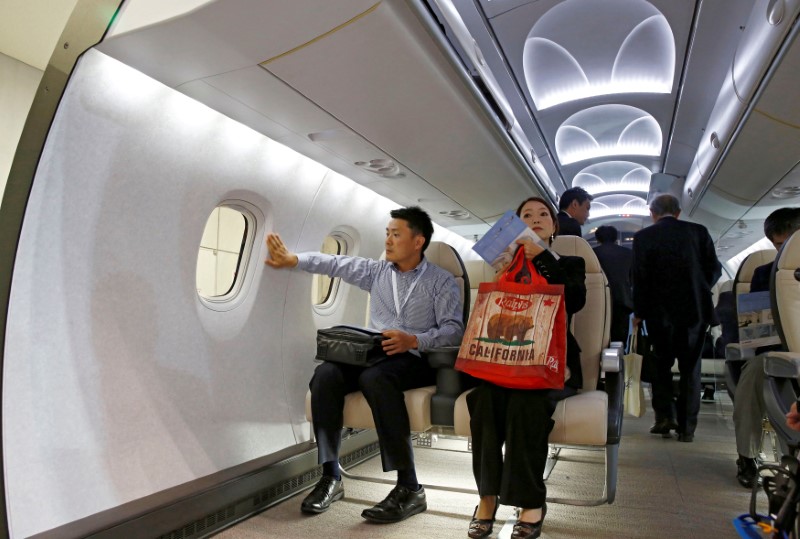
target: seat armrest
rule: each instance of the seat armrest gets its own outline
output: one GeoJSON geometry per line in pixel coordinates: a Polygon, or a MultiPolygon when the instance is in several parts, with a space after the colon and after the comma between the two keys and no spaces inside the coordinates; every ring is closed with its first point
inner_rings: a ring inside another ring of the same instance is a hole
{"type": "Polygon", "coordinates": [[[765,354],[764,371],[767,376],[782,378],[791,378],[795,379],[800,378],[800,354],[789,352],[769,352],[765,354]]]}
{"type": "Polygon", "coordinates": [[[434,425],[445,426],[454,426],[454,409],[456,400],[462,392],[476,385],[476,379],[454,369],[460,346],[448,346],[429,349],[426,354],[429,365],[436,370],[436,391],[431,400],[431,421],[434,425]]]}
{"type": "Polygon", "coordinates": [[[726,360],[743,360],[755,356],[755,348],[744,348],[738,343],[730,343],[726,345],[725,354],[726,360]]]}
{"type": "Polygon", "coordinates": [[[605,374],[604,388],[608,396],[607,444],[613,445],[619,443],[621,436],[623,413],[624,389],[624,363],[622,358],[623,350],[616,347],[604,349],[601,358],[601,369],[605,374]]]}
{"type": "Polygon", "coordinates": [[[431,348],[425,353],[430,366],[437,369],[445,367],[454,368],[460,346],[447,346],[445,347],[431,348]]]}
{"type": "Polygon", "coordinates": [[[623,354],[623,351],[621,347],[605,348],[601,356],[601,371],[606,373],[617,372],[621,370],[623,362],[622,358],[623,354]]]}

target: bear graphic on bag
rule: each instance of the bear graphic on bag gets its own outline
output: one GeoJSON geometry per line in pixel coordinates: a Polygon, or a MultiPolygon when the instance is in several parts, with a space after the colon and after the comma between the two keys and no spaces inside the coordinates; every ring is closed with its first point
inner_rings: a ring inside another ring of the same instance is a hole
{"type": "Polygon", "coordinates": [[[486,330],[488,339],[495,340],[501,339],[508,342],[523,341],[526,333],[533,328],[533,320],[531,316],[515,315],[498,313],[490,317],[486,330]]]}

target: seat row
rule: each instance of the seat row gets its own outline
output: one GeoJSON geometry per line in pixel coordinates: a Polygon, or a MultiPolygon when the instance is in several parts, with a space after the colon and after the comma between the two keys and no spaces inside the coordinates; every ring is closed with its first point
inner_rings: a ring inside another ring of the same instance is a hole
{"type": "MultiPolygon", "coordinates": [[[[572,331],[580,346],[583,377],[583,388],[578,394],[560,401],[553,415],[555,425],[549,437],[550,444],[605,451],[604,491],[598,498],[573,500],[548,498],[550,502],[580,505],[596,505],[613,502],[615,497],[619,447],[621,436],[624,385],[621,347],[610,347],[609,336],[611,305],[608,282],[593,251],[586,241],[576,236],[564,236],[555,238],[551,249],[560,256],[581,256],[585,259],[587,296],[584,308],[573,316],[572,331]]],[[[405,391],[405,400],[412,432],[421,433],[439,432],[470,437],[469,414],[466,404],[466,396],[477,381],[454,369],[459,347],[448,347],[429,351],[426,358],[437,371],[437,385],[405,391]]],[[[453,273],[461,289],[465,324],[476,296],[479,283],[493,280],[495,271],[483,261],[463,261],[456,251],[446,243],[432,242],[425,253],[427,260],[453,273]]],[[[374,429],[370,406],[360,391],[346,395],[344,411],[344,426],[355,429],[374,429]]],[[[306,417],[311,421],[310,392],[306,399],[306,417]]]]}

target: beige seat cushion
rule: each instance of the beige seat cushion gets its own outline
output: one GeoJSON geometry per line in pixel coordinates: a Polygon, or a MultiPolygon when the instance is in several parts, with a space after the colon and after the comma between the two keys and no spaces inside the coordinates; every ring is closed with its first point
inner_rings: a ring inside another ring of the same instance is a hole
{"type": "MultiPolygon", "coordinates": [[[[603,446],[607,443],[608,394],[604,392],[595,390],[581,393],[558,402],[556,409],[552,417],[555,422],[554,427],[549,437],[548,443],[603,446]]],[[[454,422],[455,434],[462,436],[470,436],[469,415],[466,399],[471,390],[461,394],[457,400],[455,406],[454,422]]]]}
{"type": "MultiPolygon", "coordinates": [[[[420,388],[404,391],[405,402],[408,413],[412,432],[423,432],[428,430],[432,427],[430,409],[431,398],[437,389],[434,385],[420,388]]],[[[374,429],[375,427],[370,407],[363,394],[360,391],[346,394],[344,409],[344,426],[359,429],[374,429]]],[[[308,390],[306,397],[306,419],[312,421],[311,404],[311,394],[308,390]]]]}

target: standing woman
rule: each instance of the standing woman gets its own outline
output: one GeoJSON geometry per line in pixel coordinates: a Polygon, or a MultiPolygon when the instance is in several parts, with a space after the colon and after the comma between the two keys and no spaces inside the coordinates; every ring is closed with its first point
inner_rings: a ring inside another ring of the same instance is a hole
{"type": "MultiPolygon", "coordinates": [[[[567,319],[567,379],[563,390],[530,390],[505,388],[484,381],[467,396],[473,447],[473,471],[481,498],[469,526],[468,537],[475,539],[487,538],[492,532],[495,516],[500,503],[521,508],[519,518],[513,530],[512,539],[533,539],[540,536],[545,512],[546,489],[543,478],[548,448],[548,437],[554,423],[551,417],[558,401],[575,394],[582,385],[580,349],[569,328],[572,315],[583,307],[586,299],[585,264],[582,257],[564,256],[557,258],[548,250],[528,239],[520,239],[527,260],[531,260],[535,270],[551,284],[563,284],[567,319]],[[505,443],[505,460],[502,450],[505,443]]],[[[540,238],[549,244],[558,233],[558,223],[554,209],[543,198],[531,197],[520,205],[516,213],[540,238]]]]}

